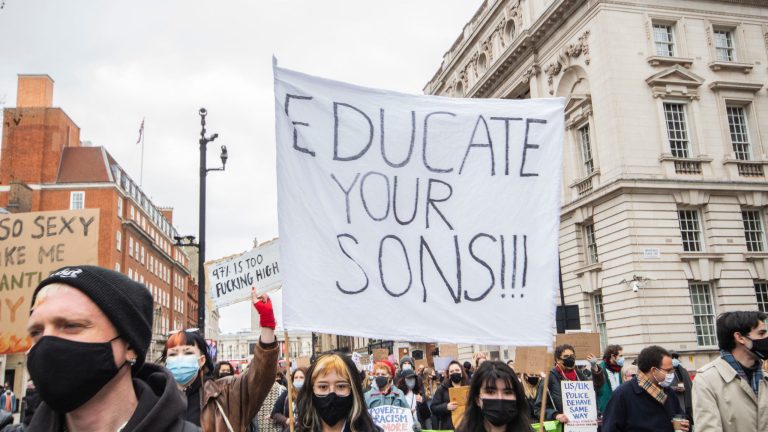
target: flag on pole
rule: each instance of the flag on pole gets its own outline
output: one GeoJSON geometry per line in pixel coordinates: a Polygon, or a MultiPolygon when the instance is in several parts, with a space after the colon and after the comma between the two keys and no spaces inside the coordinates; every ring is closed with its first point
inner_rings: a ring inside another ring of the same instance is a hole
{"type": "Polygon", "coordinates": [[[139,135],[136,144],[137,144],[141,143],[144,131],[144,120],[143,118],[140,126],[139,135]]]}

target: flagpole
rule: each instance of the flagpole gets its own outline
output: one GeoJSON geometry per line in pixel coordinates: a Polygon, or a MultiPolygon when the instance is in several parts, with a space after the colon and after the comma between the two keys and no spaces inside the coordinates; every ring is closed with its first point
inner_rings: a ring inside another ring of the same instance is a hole
{"type": "Polygon", "coordinates": [[[144,186],[143,185],[143,176],[144,154],[144,142],[145,138],[144,123],[144,119],[142,120],[141,139],[141,152],[140,173],[140,187],[144,186]]]}

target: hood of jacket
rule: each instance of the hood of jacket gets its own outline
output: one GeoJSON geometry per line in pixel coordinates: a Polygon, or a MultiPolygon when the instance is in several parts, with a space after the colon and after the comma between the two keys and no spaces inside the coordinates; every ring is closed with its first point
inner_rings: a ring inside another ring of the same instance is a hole
{"type": "MultiPolygon", "coordinates": [[[[152,363],[145,363],[133,378],[133,385],[137,400],[137,407],[122,432],[131,432],[136,431],[149,432],[182,431],[185,427],[184,417],[187,403],[183,393],[178,389],[171,373],[163,367],[152,363]]],[[[27,431],[31,432],[42,431],[59,432],[64,421],[63,415],[54,411],[43,401],[38,408],[27,431]]]]}

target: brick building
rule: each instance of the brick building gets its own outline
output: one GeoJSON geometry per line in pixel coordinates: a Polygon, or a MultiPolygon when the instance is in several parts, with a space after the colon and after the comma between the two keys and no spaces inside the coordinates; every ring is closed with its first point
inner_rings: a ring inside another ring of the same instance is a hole
{"type": "Polygon", "coordinates": [[[191,279],[188,254],[174,244],[174,237],[178,235],[173,225],[173,209],[155,205],[105,148],[80,141],[80,129],[63,110],[52,106],[53,81],[48,75],[19,75],[16,108],[5,108],[0,163],[0,207],[14,213],[87,208],[100,208],[99,265],[119,271],[148,288],[155,300],[155,334],[160,338],[175,329],[195,327],[197,319],[197,290],[191,279]]]}

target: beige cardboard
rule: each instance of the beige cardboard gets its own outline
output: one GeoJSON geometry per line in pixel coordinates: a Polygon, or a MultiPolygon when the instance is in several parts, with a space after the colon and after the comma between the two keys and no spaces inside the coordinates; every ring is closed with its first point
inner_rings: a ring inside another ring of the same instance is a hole
{"type": "Polygon", "coordinates": [[[547,353],[547,347],[516,347],[515,352],[515,359],[513,367],[516,373],[523,373],[539,375],[542,372],[546,372],[547,366],[547,358],[553,354],[547,353]]]}
{"type": "Polygon", "coordinates": [[[98,264],[99,216],[99,209],[86,209],[42,212],[34,212],[0,215],[0,288],[0,354],[9,354],[27,351],[32,345],[27,333],[27,323],[31,306],[31,298],[35,287],[54,270],[69,265],[98,264]]]}
{"type": "Polygon", "coordinates": [[[454,427],[457,427],[462,421],[468,400],[468,397],[470,386],[463,386],[459,387],[449,387],[449,393],[450,401],[458,404],[457,409],[451,412],[452,420],[454,427]]]}
{"type": "Polygon", "coordinates": [[[600,337],[598,333],[570,333],[566,334],[556,334],[556,346],[564,344],[569,344],[573,346],[578,360],[585,360],[590,353],[599,359],[602,354],[600,347],[600,337]]]}

